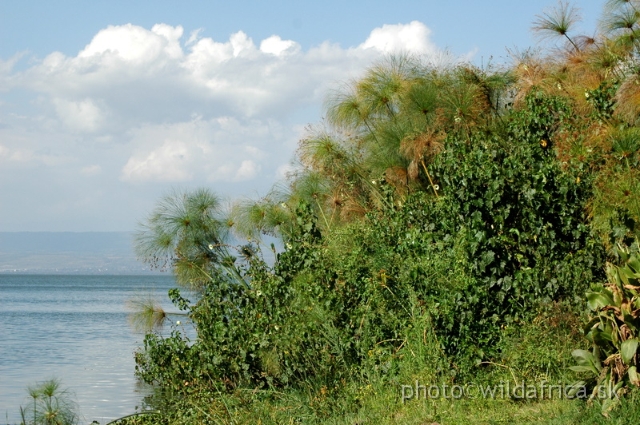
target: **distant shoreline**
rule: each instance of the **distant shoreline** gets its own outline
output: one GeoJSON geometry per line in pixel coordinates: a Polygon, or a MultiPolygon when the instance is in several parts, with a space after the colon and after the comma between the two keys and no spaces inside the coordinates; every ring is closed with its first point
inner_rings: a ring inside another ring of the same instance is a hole
{"type": "Polygon", "coordinates": [[[161,273],[138,261],[133,249],[133,232],[0,232],[0,274],[67,275],[155,275],[161,273]]]}

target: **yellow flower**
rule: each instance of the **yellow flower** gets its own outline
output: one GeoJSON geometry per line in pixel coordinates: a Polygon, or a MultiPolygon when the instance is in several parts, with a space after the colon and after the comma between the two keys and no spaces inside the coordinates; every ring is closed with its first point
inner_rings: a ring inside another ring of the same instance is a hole
{"type": "Polygon", "coordinates": [[[548,146],[548,142],[547,141],[543,139],[543,140],[540,141],[540,145],[544,148],[546,148],[548,146]]]}

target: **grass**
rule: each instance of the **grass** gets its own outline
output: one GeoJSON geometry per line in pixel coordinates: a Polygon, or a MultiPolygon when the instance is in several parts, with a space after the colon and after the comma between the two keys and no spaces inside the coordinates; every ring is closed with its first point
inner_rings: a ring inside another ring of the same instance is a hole
{"type": "MultiPolygon", "coordinates": [[[[417,379],[420,385],[451,385],[451,377],[442,371],[444,359],[437,340],[429,331],[431,325],[423,318],[417,321],[406,336],[406,344],[397,352],[395,373],[376,372],[372,375],[339,382],[331,388],[310,381],[302,388],[283,391],[240,388],[228,393],[217,393],[210,384],[193,389],[181,399],[172,399],[163,416],[139,416],[120,421],[116,425],[165,424],[300,424],[367,425],[405,424],[409,425],[502,424],[623,424],[640,423],[640,390],[628,393],[618,408],[605,417],[597,400],[591,403],[581,399],[566,399],[555,390],[552,398],[528,400],[508,396],[491,398],[450,398],[408,397],[403,401],[402,385],[414,385],[417,379]]],[[[473,372],[456,381],[488,386],[495,386],[509,382],[513,391],[515,383],[539,384],[543,382],[572,384],[578,377],[567,368],[574,364],[569,351],[586,343],[579,331],[583,318],[567,306],[555,303],[541,307],[538,316],[529,322],[504,328],[499,350],[502,354],[493,361],[478,365],[473,372]]]]}
{"type": "MultiPolygon", "coordinates": [[[[456,400],[444,399],[418,400],[402,403],[398,389],[381,383],[365,390],[357,408],[350,401],[302,393],[238,394],[227,396],[228,412],[222,407],[219,399],[207,406],[200,403],[201,411],[187,418],[175,418],[167,423],[178,424],[182,423],[239,424],[319,424],[342,425],[379,425],[394,424],[419,425],[492,424],[624,424],[640,423],[640,406],[635,395],[623,402],[619,409],[611,413],[609,418],[602,415],[597,403],[589,404],[582,400],[547,400],[535,402],[520,402],[508,399],[466,399],[456,400]]],[[[118,425],[131,425],[157,423],[158,416],[134,417],[118,423],[118,425]]]]}

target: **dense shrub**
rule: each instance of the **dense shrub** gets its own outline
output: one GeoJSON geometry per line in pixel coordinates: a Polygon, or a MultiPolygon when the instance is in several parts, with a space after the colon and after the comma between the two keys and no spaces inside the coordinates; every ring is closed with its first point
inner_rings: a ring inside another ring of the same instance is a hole
{"type": "Polygon", "coordinates": [[[502,327],[534,318],[539,305],[564,299],[575,304],[591,282],[600,278],[604,256],[589,228],[584,207],[591,193],[591,178],[561,165],[553,153],[553,128],[559,128],[570,111],[561,101],[536,93],[528,97],[526,108],[510,117],[505,125],[465,137],[451,136],[432,166],[434,178],[441,186],[439,198],[421,190],[403,198],[382,178],[378,188],[388,201],[359,221],[320,233],[311,209],[302,202],[295,213],[296,221],[286,247],[271,268],[255,253],[238,269],[246,285],[218,278],[206,285],[193,305],[175,290],[170,294],[176,306],[186,309],[197,330],[197,340],[190,341],[176,329],[168,339],[152,334],[147,336],[144,349],[136,355],[138,375],[145,380],[179,392],[200,382],[213,382],[226,390],[241,387],[298,387],[303,384],[335,386],[342,380],[381,372],[393,374],[397,366],[396,353],[406,342],[407,329],[420,317],[431,317],[443,352],[449,357],[454,368],[444,365],[442,373],[464,373],[483,360],[500,355],[497,349],[502,327]]]}
{"type": "MultiPolygon", "coordinates": [[[[568,125],[569,108],[560,100],[535,92],[526,98],[526,107],[511,115],[506,125],[491,133],[474,135],[470,140],[450,139],[446,151],[435,160],[434,173],[442,186],[443,201],[446,209],[442,216],[440,240],[448,240],[464,231],[466,249],[471,273],[477,282],[461,303],[461,315],[468,315],[468,319],[460,323],[470,338],[481,346],[491,346],[497,326],[527,318],[539,303],[566,298],[572,301],[581,296],[592,281],[601,279],[604,255],[598,240],[592,235],[585,207],[591,195],[591,176],[558,162],[553,150],[554,132],[564,125],[568,125]]],[[[455,349],[463,351],[467,349],[464,344],[455,349]]]]}

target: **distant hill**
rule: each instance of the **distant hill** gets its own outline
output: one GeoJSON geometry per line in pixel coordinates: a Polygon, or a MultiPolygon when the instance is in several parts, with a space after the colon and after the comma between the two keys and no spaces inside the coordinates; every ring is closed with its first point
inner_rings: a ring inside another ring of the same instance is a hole
{"type": "Polygon", "coordinates": [[[132,245],[132,232],[0,232],[0,273],[30,273],[101,274],[146,274],[151,272],[147,266],[136,260],[132,245]]]}

